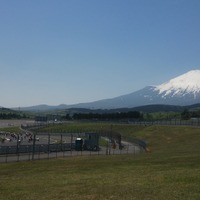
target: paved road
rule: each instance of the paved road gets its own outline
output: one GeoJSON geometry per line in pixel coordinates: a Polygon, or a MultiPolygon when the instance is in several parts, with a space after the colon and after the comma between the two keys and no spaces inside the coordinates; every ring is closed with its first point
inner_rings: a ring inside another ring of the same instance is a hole
{"type": "Polygon", "coordinates": [[[100,151],[74,151],[76,150],[70,151],[57,152],[45,153],[37,152],[34,154],[31,152],[26,154],[2,155],[0,157],[0,163],[13,162],[25,161],[38,160],[55,158],[64,157],[81,156],[92,156],[111,155],[128,154],[135,155],[144,152],[142,149],[137,146],[127,144],[124,149],[120,150],[118,149],[120,148],[113,149],[111,148],[101,147],[100,151]]]}
{"type": "Polygon", "coordinates": [[[128,142],[122,141],[123,149],[120,150],[118,144],[114,150],[109,142],[107,147],[103,146],[105,147],[101,146],[99,151],[74,151],[76,150],[69,151],[71,150],[66,151],[43,153],[45,152],[38,152],[38,151],[33,154],[33,152],[26,153],[12,154],[8,154],[0,155],[0,163],[7,162],[26,161],[32,160],[47,159],[61,157],[79,156],[83,156],[102,155],[112,155],[125,154],[129,154],[133,155],[138,154],[143,152],[145,151],[138,146],[128,142]]]}

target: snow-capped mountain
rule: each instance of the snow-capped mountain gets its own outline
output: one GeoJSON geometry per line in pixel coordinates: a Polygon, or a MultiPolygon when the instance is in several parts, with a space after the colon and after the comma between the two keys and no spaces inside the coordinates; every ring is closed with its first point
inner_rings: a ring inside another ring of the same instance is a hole
{"type": "Polygon", "coordinates": [[[102,100],[89,103],[85,103],[72,106],[74,107],[89,108],[97,109],[102,108],[106,109],[128,107],[126,108],[141,106],[146,105],[157,104],[180,105],[180,106],[189,105],[200,103],[200,70],[192,70],[182,75],[170,80],[169,81],[158,86],[148,86],[142,89],[132,93],[125,95],[120,96],[115,98],[102,100]]]}
{"type": "Polygon", "coordinates": [[[192,70],[194,71],[190,71],[187,73],[177,77],[177,78],[172,79],[169,81],[156,87],[154,91],[158,91],[162,96],[162,98],[168,97],[183,97],[188,95],[193,96],[193,99],[195,99],[198,97],[198,93],[200,93],[200,70],[192,70]]]}
{"type": "MultiPolygon", "coordinates": [[[[75,108],[98,109],[105,109],[126,108],[130,108],[147,105],[158,104],[172,105],[185,106],[200,103],[200,70],[192,70],[182,75],[170,80],[167,82],[157,86],[148,86],[142,89],[132,93],[109,99],[106,99],[87,103],[83,103],[71,105],[64,105],[49,107],[51,106],[46,106],[45,109],[48,110],[47,107],[50,109],[61,109],[75,108]]],[[[45,110],[35,106],[30,109],[33,110],[45,110]]],[[[27,107],[26,110],[30,110],[27,107]]]]}

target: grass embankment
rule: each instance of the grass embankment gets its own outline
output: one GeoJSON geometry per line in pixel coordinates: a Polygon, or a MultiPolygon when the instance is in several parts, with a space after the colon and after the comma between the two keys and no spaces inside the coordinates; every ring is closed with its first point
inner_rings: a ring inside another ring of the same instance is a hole
{"type": "Polygon", "coordinates": [[[103,156],[62,158],[58,159],[28,162],[0,164],[0,199],[16,200],[49,199],[55,200],[66,199],[72,200],[83,199],[103,199],[101,200],[110,199],[134,199],[145,200],[150,199],[161,200],[186,199],[195,200],[200,200],[200,150],[199,146],[200,136],[200,127],[172,127],[162,126],[136,127],[128,125],[117,125],[112,127],[113,129],[117,128],[119,132],[127,136],[134,135],[147,141],[151,150],[151,153],[134,156],[132,155],[103,156]]]}
{"type": "Polygon", "coordinates": [[[22,132],[20,128],[18,127],[8,127],[6,128],[0,128],[0,132],[1,131],[7,132],[20,134],[22,132]]]}

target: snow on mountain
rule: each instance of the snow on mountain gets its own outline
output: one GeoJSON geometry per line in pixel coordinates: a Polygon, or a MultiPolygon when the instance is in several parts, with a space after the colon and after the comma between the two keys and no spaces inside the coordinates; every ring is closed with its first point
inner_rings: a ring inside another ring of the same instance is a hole
{"type": "Polygon", "coordinates": [[[197,98],[197,95],[200,91],[200,70],[194,70],[190,71],[167,82],[160,85],[155,88],[155,91],[159,91],[157,92],[163,96],[161,97],[165,97],[170,95],[171,97],[178,96],[184,96],[188,94],[193,95],[194,99],[197,98]]]}
{"type": "MultiPolygon", "coordinates": [[[[97,101],[92,102],[69,105],[55,106],[51,109],[61,109],[73,108],[104,109],[127,108],[131,108],[139,106],[158,104],[171,105],[185,106],[200,103],[200,70],[192,70],[182,75],[170,80],[169,81],[158,86],[148,86],[140,90],[124,95],[109,99],[105,99],[97,101]]],[[[37,106],[33,108],[39,110],[37,106]]],[[[47,109],[48,105],[44,108],[47,109]]]]}
{"type": "Polygon", "coordinates": [[[140,106],[147,105],[157,104],[174,105],[181,105],[179,106],[190,105],[200,103],[200,70],[193,70],[184,74],[172,79],[167,82],[157,86],[148,86],[142,89],[126,95],[124,95],[110,99],[100,100],[101,101],[92,102],[89,104],[80,105],[83,106],[90,106],[93,108],[108,108],[106,109],[114,108],[118,108],[127,107],[127,108],[140,106]]]}
{"type": "MultiPolygon", "coordinates": [[[[129,94],[124,95],[114,98],[101,100],[89,103],[79,104],[78,107],[85,108],[91,108],[96,109],[103,108],[101,109],[122,108],[128,108],[146,105],[158,104],[173,105],[178,105],[182,106],[195,104],[200,103],[200,70],[192,70],[182,75],[170,80],[167,82],[157,86],[148,86],[142,89],[129,94]]],[[[73,105],[76,106],[78,105],[73,105]]]]}

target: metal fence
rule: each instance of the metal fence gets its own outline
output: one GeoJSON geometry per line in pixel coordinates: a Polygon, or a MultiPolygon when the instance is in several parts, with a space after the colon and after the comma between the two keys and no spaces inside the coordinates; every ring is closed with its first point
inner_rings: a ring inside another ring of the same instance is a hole
{"type": "Polygon", "coordinates": [[[29,136],[25,135],[21,135],[9,141],[4,141],[6,142],[0,144],[0,162],[13,162],[46,159],[62,157],[79,156],[105,155],[130,154],[134,155],[145,151],[140,145],[126,142],[124,141],[119,144],[115,142],[114,144],[111,138],[105,137],[99,137],[98,148],[92,149],[84,149],[76,150],[76,141],[77,137],[85,138],[85,133],[79,133],[75,134],[75,133],[71,134],[67,133],[68,134],[41,134],[29,136]],[[100,140],[104,140],[104,144],[102,146],[99,142],[100,140]]]}
{"type": "Polygon", "coordinates": [[[172,119],[166,120],[168,119],[158,120],[149,120],[133,121],[131,120],[127,122],[127,123],[135,125],[164,125],[181,126],[200,126],[200,118],[193,118],[189,120],[176,119],[172,119]]]}

